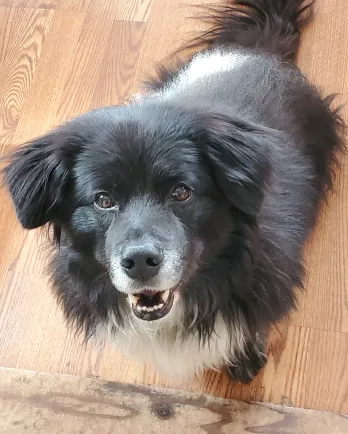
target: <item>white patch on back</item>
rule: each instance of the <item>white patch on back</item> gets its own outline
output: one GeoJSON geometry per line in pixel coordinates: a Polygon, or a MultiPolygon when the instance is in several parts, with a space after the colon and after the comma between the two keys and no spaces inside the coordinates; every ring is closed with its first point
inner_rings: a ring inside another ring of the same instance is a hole
{"type": "Polygon", "coordinates": [[[187,88],[191,85],[212,75],[233,70],[234,69],[239,67],[251,58],[251,56],[240,51],[228,52],[220,50],[199,53],[181,70],[177,78],[167,86],[159,92],[162,96],[167,97],[185,90],[187,88]]]}

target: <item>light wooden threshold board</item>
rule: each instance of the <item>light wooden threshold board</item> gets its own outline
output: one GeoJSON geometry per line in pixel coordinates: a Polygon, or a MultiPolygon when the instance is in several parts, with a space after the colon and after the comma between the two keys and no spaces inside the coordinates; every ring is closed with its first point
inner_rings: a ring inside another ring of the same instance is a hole
{"type": "Polygon", "coordinates": [[[0,433],[8,434],[31,433],[63,434],[67,433],[100,434],[141,434],[187,434],[191,433],[224,434],[262,433],[267,434],[348,434],[348,417],[336,414],[257,403],[249,403],[164,389],[157,389],[120,383],[56,374],[48,374],[12,369],[0,368],[0,433]]]}

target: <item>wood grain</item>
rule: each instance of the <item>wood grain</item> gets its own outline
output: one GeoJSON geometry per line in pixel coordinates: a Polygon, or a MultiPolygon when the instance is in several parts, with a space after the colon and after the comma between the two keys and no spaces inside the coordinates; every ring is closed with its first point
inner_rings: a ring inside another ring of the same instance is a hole
{"type": "Polygon", "coordinates": [[[57,10],[81,10],[85,9],[91,0],[0,0],[0,5],[3,5],[20,8],[48,9],[57,10]]]}
{"type": "Polygon", "coordinates": [[[120,20],[128,21],[132,21],[147,22],[150,15],[151,5],[152,7],[153,0],[132,0],[134,1],[126,0],[119,0],[119,14],[117,18],[120,20]]]}
{"type": "Polygon", "coordinates": [[[59,120],[64,120],[72,116],[104,104],[102,102],[116,103],[120,101],[111,99],[119,92],[119,96],[125,96],[134,79],[132,68],[136,68],[137,60],[140,50],[141,40],[145,30],[145,24],[138,23],[121,23],[114,20],[118,16],[119,8],[118,2],[100,2],[104,7],[98,8],[98,3],[93,3],[93,7],[86,12],[79,39],[74,53],[74,59],[67,69],[67,77],[59,106],[56,115],[59,120]],[[97,99],[100,94],[102,99],[97,99]],[[122,78],[121,82],[117,79],[122,78]],[[109,90],[110,94],[106,95],[109,90]]]}
{"type": "Polygon", "coordinates": [[[11,7],[22,8],[26,8],[47,9],[55,9],[59,7],[61,3],[61,0],[0,0],[0,5],[11,6],[11,7]]]}
{"type": "MultiPolygon", "coordinates": [[[[209,372],[184,384],[172,384],[146,366],[125,360],[110,346],[99,349],[83,345],[81,338],[69,332],[49,288],[45,266],[49,253],[39,232],[26,233],[17,223],[10,199],[5,190],[0,191],[0,366],[93,377],[125,382],[183,389],[236,399],[263,401],[286,405],[348,413],[348,379],[346,367],[348,351],[348,252],[347,248],[348,184],[348,161],[342,157],[342,168],[335,182],[336,190],[323,210],[319,226],[308,244],[306,255],[309,270],[305,293],[299,297],[299,310],[291,316],[291,320],[278,325],[270,334],[268,348],[269,363],[252,384],[245,386],[229,382],[223,373],[209,372]]],[[[11,1],[0,0],[0,4],[11,4],[15,7],[0,6],[0,87],[1,121],[0,125],[1,155],[21,143],[41,134],[62,121],[91,108],[120,102],[136,89],[142,77],[153,71],[153,63],[164,59],[203,26],[186,18],[192,15],[191,7],[197,0],[183,0],[182,6],[172,0],[45,0],[11,1]]],[[[318,0],[316,21],[305,31],[298,61],[305,73],[326,94],[338,92],[337,104],[348,100],[348,32],[346,24],[345,0],[318,0]]],[[[341,112],[348,121],[348,108],[341,112]]],[[[209,4],[212,0],[204,0],[203,5],[209,4]]]]}
{"type": "Polygon", "coordinates": [[[91,107],[110,105],[122,102],[130,96],[130,92],[134,87],[135,74],[136,74],[142,43],[146,30],[146,23],[138,22],[115,21],[106,45],[96,85],[91,103],[91,107]]]}
{"type": "Polygon", "coordinates": [[[97,15],[106,14],[110,15],[115,20],[128,21],[143,22],[147,22],[153,0],[84,0],[80,9],[97,15]]]}
{"type": "Polygon", "coordinates": [[[78,46],[78,42],[85,16],[84,12],[74,12],[56,11],[53,16],[50,31],[47,36],[42,54],[42,60],[38,65],[34,78],[31,84],[29,94],[12,141],[16,144],[23,143],[46,132],[55,126],[62,120],[58,118],[57,112],[60,106],[63,93],[66,81],[70,79],[69,73],[78,46]]]}
{"type": "Polygon", "coordinates": [[[32,79],[37,67],[37,64],[41,54],[46,34],[49,28],[52,15],[51,11],[41,10],[0,7],[1,31],[0,38],[1,42],[0,97],[0,139],[1,143],[11,143],[14,132],[20,116],[23,105],[26,100],[32,79]]]}

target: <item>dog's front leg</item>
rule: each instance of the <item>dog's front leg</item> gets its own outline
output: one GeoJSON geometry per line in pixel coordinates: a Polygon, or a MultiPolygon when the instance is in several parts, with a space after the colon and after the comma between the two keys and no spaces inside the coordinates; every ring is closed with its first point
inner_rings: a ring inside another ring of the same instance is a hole
{"type": "Polygon", "coordinates": [[[229,376],[232,380],[244,383],[250,383],[262,368],[266,365],[267,361],[267,357],[265,353],[265,349],[264,336],[263,334],[256,333],[256,336],[254,340],[248,342],[245,348],[245,353],[239,356],[237,360],[232,364],[225,367],[227,372],[229,376]]]}

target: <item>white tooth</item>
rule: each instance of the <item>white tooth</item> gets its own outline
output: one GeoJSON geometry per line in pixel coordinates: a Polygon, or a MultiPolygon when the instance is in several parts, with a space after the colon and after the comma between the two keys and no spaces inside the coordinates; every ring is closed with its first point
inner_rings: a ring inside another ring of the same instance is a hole
{"type": "Polygon", "coordinates": [[[148,312],[153,312],[154,310],[153,306],[152,308],[150,307],[146,309],[148,312]]]}
{"type": "Polygon", "coordinates": [[[129,294],[128,296],[132,304],[136,305],[138,301],[138,297],[134,296],[133,294],[129,294]]]}
{"type": "Polygon", "coordinates": [[[166,290],[162,295],[161,293],[161,298],[162,298],[164,302],[166,302],[169,296],[170,290],[166,290]]]}
{"type": "Polygon", "coordinates": [[[158,308],[161,309],[165,306],[164,305],[162,302],[159,306],[158,304],[158,308]]]}

